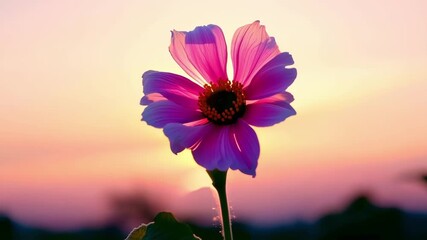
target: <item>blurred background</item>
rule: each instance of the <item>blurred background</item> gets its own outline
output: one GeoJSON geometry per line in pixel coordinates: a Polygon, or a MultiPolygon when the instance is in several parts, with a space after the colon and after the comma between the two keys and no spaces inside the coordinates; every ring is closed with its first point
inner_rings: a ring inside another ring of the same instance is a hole
{"type": "MultiPolygon", "coordinates": [[[[141,75],[146,70],[168,71],[186,76],[169,54],[170,30],[191,30],[200,25],[217,24],[222,28],[229,46],[234,32],[239,27],[259,19],[270,35],[275,37],[281,51],[288,51],[293,55],[299,76],[289,90],[295,96],[294,107],[298,114],[273,127],[256,129],[261,145],[261,153],[256,179],[234,171],[229,172],[228,189],[235,230],[240,239],[338,239],[344,235],[363,236],[367,239],[426,239],[427,213],[427,186],[423,180],[427,174],[427,34],[426,1],[418,0],[341,1],[337,0],[315,1],[224,1],[125,1],[18,0],[0,2],[0,239],[123,239],[130,230],[143,222],[149,222],[158,211],[171,211],[180,219],[192,224],[194,231],[207,239],[218,239],[220,228],[215,196],[210,187],[210,180],[205,171],[195,163],[188,151],[175,155],[170,151],[168,141],[160,129],[155,129],[140,121],[143,107],[138,104],[142,96],[141,75]]],[[[231,77],[233,72],[229,60],[228,71],[231,77]]]]}

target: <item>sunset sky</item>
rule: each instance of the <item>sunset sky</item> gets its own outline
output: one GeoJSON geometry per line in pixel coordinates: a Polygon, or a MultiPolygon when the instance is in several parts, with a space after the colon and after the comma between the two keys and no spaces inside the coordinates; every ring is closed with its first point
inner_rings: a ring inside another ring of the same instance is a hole
{"type": "MultiPolygon", "coordinates": [[[[427,190],[412,177],[427,169],[427,0],[300,1],[209,1],[135,1],[94,0],[90,1],[55,0],[35,1],[0,1],[0,211],[26,224],[57,229],[67,229],[100,223],[108,214],[107,197],[110,192],[139,191],[152,195],[168,209],[183,217],[194,216],[209,220],[216,214],[212,210],[215,204],[206,188],[210,186],[210,180],[203,168],[197,165],[188,151],[175,155],[170,151],[168,141],[161,131],[140,121],[143,107],[138,104],[142,95],[141,74],[148,70],[166,71],[186,75],[169,55],[170,29],[190,31],[199,25],[216,24],[222,28],[229,46],[234,32],[239,27],[259,19],[282,50],[293,54],[298,74],[297,79],[289,89],[296,99],[292,104],[298,113],[277,126],[256,129],[262,148],[256,179],[233,170],[229,174],[228,188],[234,217],[256,224],[265,224],[298,220],[312,220],[331,210],[338,210],[359,193],[368,192],[376,203],[386,206],[396,206],[411,211],[427,211],[427,190]]],[[[228,72],[232,76],[232,67],[229,59],[228,72]]]]}

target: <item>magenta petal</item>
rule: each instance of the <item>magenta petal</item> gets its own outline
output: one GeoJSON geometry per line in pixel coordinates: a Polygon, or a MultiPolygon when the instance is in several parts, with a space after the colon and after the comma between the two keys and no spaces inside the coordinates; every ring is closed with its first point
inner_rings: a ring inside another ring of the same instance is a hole
{"type": "Polygon", "coordinates": [[[209,170],[217,169],[222,171],[226,171],[230,168],[234,170],[238,169],[243,173],[255,176],[255,172],[260,151],[259,143],[255,132],[248,124],[243,121],[238,121],[238,123],[233,125],[224,126],[210,125],[213,127],[204,133],[206,133],[206,135],[192,151],[194,158],[198,164],[209,170]]]}
{"type": "Polygon", "coordinates": [[[284,91],[282,92],[269,97],[256,101],[258,103],[268,103],[279,104],[279,105],[283,102],[285,102],[289,104],[294,101],[294,98],[292,94],[288,92],[284,91]]]}
{"type": "Polygon", "coordinates": [[[169,49],[172,56],[175,60],[182,68],[188,74],[202,85],[211,82],[216,82],[221,79],[228,79],[226,71],[227,53],[227,49],[225,39],[222,31],[217,25],[209,25],[207,26],[200,26],[189,32],[172,31],[172,37],[169,49]]]}
{"type": "Polygon", "coordinates": [[[225,147],[229,145],[230,141],[229,136],[229,126],[220,126],[211,124],[212,128],[210,130],[202,140],[199,145],[195,147],[195,148],[192,152],[194,158],[197,163],[208,170],[212,170],[217,169],[222,171],[226,171],[230,167],[232,159],[225,157],[223,151],[225,147]]]}
{"type": "Polygon", "coordinates": [[[169,50],[173,58],[184,71],[201,85],[204,85],[206,82],[200,75],[197,70],[188,59],[185,47],[185,38],[186,32],[178,31],[173,30],[175,31],[172,31],[171,43],[169,47],[169,50]]]}
{"type": "Polygon", "coordinates": [[[232,146],[232,150],[234,154],[232,163],[230,167],[234,170],[237,169],[243,173],[251,175],[255,178],[257,165],[258,163],[258,159],[260,155],[260,147],[258,139],[256,134],[254,130],[244,121],[239,120],[237,124],[233,125],[232,130],[230,133],[230,138],[234,139],[232,146]]]}
{"type": "Polygon", "coordinates": [[[142,114],[142,120],[146,121],[148,125],[150,125],[159,128],[163,128],[166,124],[171,123],[185,123],[195,121],[203,118],[203,114],[195,109],[190,109],[167,100],[163,101],[154,102],[148,105],[144,110],[142,114]]]}
{"type": "Polygon", "coordinates": [[[268,62],[280,53],[280,52],[274,38],[268,36],[267,32],[265,30],[265,26],[260,25],[259,21],[255,21],[254,23],[246,25],[238,29],[235,33],[232,40],[231,51],[232,59],[234,70],[234,79],[246,86],[247,86],[256,73],[268,62]]]}
{"type": "Polygon", "coordinates": [[[203,137],[207,134],[212,127],[212,124],[206,124],[194,126],[187,126],[182,124],[176,123],[169,123],[164,128],[164,133],[169,139],[172,152],[176,154],[182,151],[186,148],[192,149],[196,146],[201,142],[203,137]]]}
{"type": "Polygon", "coordinates": [[[254,100],[263,98],[268,97],[274,95],[283,91],[292,84],[296,77],[297,73],[296,68],[285,68],[285,66],[292,65],[294,62],[291,55],[286,52],[281,53],[262,67],[254,77],[250,83],[245,89],[245,92],[248,100],[254,100]]]}
{"type": "Polygon", "coordinates": [[[141,98],[140,103],[142,105],[149,105],[149,104],[154,102],[168,100],[165,97],[158,93],[150,93],[152,94],[147,94],[145,95],[141,98]]]}
{"type": "Polygon", "coordinates": [[[252,104],[247,105],[247,108],[244,116],[244,120],[251,125],[261,127],[271,126],[278,123],[284,121],[288,117],[296,114],[295,110],[294,110],[289,103],[294,99],[290,93],[284,94],[278,94],[273,96],[269,98],[263,99],[252,104]]]}
{"type": "Polygon", "coordinates": [[[224,36],[222,31],[217,25],[209,25],[207,26],[196,27],[193,31],[188,32],[185,40],[188,58],[198,70],[203,77],[210,82],[216,82],[221,79],[224,80],[228,79],[226,71],[227,52],[227,48],[224,36]]]}
{"type": "Polygon", "coordinates": [[[161,94],[163,97],[180,105],[195,109],[198,108],[197,102],[199,93],[203,90],[200,86],[188,79],[179,75],[171,73],[163,72],[151,71],[147,71],[142,75],[143,81],[143,88],[144,94],[148,95],[155,93],[161,94]]]}

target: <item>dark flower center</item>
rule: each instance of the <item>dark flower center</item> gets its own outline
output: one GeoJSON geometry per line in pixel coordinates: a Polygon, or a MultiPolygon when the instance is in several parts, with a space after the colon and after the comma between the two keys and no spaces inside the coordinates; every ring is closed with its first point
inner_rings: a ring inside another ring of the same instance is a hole
{"type": "Polygon", "coordinates": [[[200,93],[198,103],[200,109],[205,117],[207,117],[209,121],[219,125],[225,125],[235,123],[239,117],[242,117],[246,109],[246,102],[245,97],[243,92],[243,88],[242,84],[236,82],[232,82],[228,80],[221,80],[216,83],[211,83],[210,85],[206,84],[204,87],[204,91],[200,93]]]}

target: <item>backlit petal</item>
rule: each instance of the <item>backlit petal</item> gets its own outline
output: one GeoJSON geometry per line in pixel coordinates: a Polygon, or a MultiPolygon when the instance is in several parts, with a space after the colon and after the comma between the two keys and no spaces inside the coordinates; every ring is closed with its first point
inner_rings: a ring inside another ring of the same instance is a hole
{"type": "Polygon", "coordinates": [[[291,106],[289,103],[293,101],[293,97],[290,93],[284,92],[285,93],[276,94],[271,97],[260,100],[248,105],[244,116],[243,117],[244,120],[251,125],[261,127],[271,126],[278,123],[284,121],[288,117],[296,114],[295,110],[291,106]]]}
{"type": "Polygon", "coordinates": [[[254,23],[238,28],[233,37],[231,48],[231,52],[234,71],[234,80],[239,82],[246,86],[247,86],[258,71],[268,62],[280,53],[280,52],[274,38],[268,36],[264,26],[260,25],[259,21],[255,21],[254,23]]]}
{"type": "Polygon", "coordinates": [[[200,125],[193,126],[189,126],[177,123],[169,123],[164,128],[164,133],[169,139],[172,152],[176,154],[182,151],[186,148],[192,149],[200,143],[205,135],[208,133],[213,126],[209,123],[200,125]]]}
{"type": "Polygon", "coordinates": [[[178,104],[190,108],[197,109],[198,107],[197,102],[199,93],[203,90],[200,86],[188,79],[184,77],[172,73],[152,71],[147,71],[142,75],[143,81],[143,90],[145,95],[156,93],[160,94],[165,98],[178,104]]]}
{"type": "Polygon", "coordinates": [[[268,97],[283,91],[292,84],[296,77],[297,73],[296,68],[285,68],[285,67],[293,64],[294,62],[291,55],[286,52],[281,53],[262,67],[254,77],[250,83],[245,89],[246,96],[248,100],[253,100],[268,97]]]}
{"type": "Polygon", "coordinates": [[[232,130],[230,132],[230,138],[232,138],[231,150],[234,154],[232,163],[230,167],[234,170],[237,169],[246,174],[252,175],[254,178],[256,174],[256,170],[260,153],[260,147],[259,142],[257,136],[255,132],[245,121],[239,120],[238,123],[232,126],[232,130]]]}
{"type": "Polygon", "coordinates": [[[224,157],[223,149],[228,147],[226,145],[230,144],[229,133],[229,126],[220,126],[211,124],[212,127],[206,136],[202,140],[199,145],[195,147],[195,148],[192,152],[194,158],[197,163],[202,166],[208,170],[212,170],[217,169],[222,171],[226,171],[230,167],[232,159],[224,157]]]}
{"type": "Polygon", "coordinates": [[[140,103],[142,105],[149,105],[149,104],[154,102],[167,100],[164,96],[158,93],[152,93],[150,94],[146,94],[141,98],[140,103]]]}
{"type": "Polygon", "coordinates": [[[207,134],[193,150],[193,156],[197,163],[208,170],[219,169],[217,170],[225,171],[230,168],[234,170],[238,169],[243,173],[255,176],[255,172],[260,151],[259,141],[253,129],[246,123],[240,120],[236,124],[225,126],[211,125],[212,127],[207,133],[207,134]]]}
{"type": "Polygon", "coordinates": [[[195,121],[204,118],[200,111],[198,111],[195,109],[190,109],[186,107],[177,104],[171,101],[166,100],[162,101],[159,101],[151,103],[145,108],[142,114],[142,120],[147,122],[147,124],[158,128],[163,128],[166,124],[171,123],[185,123],[195,121]]]}
{"type": "Polygon", "coordinates": [[[169,49],[172,56],[175,60],[182,68],[185,71],[201,85],[211,82],[216,82],[221,79],[228,79],[226,71],[227,49],[225,39],[222,31],[217,25],[209,25],[207,26],[200,26],[189,32],[176,31],[172,31],[172,37],[169,49]]]}

